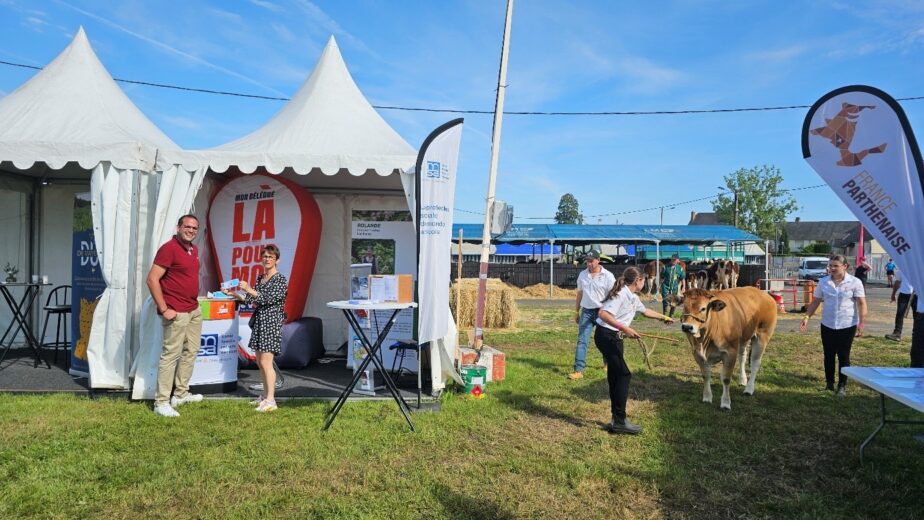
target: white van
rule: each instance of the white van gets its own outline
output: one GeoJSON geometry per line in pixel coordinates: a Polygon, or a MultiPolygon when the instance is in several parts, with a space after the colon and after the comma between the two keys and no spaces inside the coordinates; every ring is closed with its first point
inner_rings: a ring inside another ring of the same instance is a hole
{"type": "Polygon", "coordinates": [[[823,277],[827,275],[827,266],[829,259],[828,257],[815,256],[811,257],[805,257],[801,259],[799,270],[799,279],[806,279],[818,281],[823,277]]]}

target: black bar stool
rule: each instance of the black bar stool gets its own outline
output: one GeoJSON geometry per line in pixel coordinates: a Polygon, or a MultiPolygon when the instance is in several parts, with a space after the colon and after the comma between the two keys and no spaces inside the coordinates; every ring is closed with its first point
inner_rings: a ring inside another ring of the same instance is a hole
{"type": "Polygon", "coordinates": [[[44,309],[46,313],[42,333],[40,336],[43,348],[54,347],[54,362],[57,363],[58,349],[63,347],[65,351],[67,366],[70,367],[70,356],[68,355],[70,344],[68,337],[68,317],[72,311],[71,303],[69,299],[71,287],[70,285],[61,285],[52,290],[47,297],[44,309]],[[56,321],[56,333],[54,342],[45,342],[45,335],[49,319],[54,314],[56,321]]]}

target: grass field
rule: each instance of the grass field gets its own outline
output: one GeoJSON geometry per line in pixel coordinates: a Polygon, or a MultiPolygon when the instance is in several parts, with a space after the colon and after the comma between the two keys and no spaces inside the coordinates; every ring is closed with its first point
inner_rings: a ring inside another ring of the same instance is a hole
{"type": "MultiPolygon", "coordinates": [[[[144,404],[107,399],[92,400],[64,395],[0,395],[0,518],[130,518],[143,517],[184,518],[563,518],[920,518],[924,513],[924,446],[912,436],[924,433],[924,426],[888,426],[867,451],[867,464],[859,466],[857,447],[878,423],[878,396],[853,384],[844,400],[824,393],[819,334],[780,334],[770,343],[753,398],[741,395],[741,387],[733,383],[732,412],[719,411],[720,386],[714,378],[715,403],[701,404],[701,381],[687,345],[658,344],[649,372],[636,345],[626,344],[634,372],[628,414],[647,428],[640,437],[611,436],[600,428],[609,418],[609,401],[599,354],[591,347],[587,378],[573,383],[565,379],[573,357],[574,328],[567,303],[557,309],[523,306],[517,330],[487,334],[488,343],[508,353],[507,381],[490,385],[483,401],[445,395],[441,412],[414,415],[419,432],[412,435],[392,402],[348,403],[329,433],[320,431],[331,403],[286,401],[274,415],[257,415],[243,401],[212,401],[186,406],[179,420],[160,419],[144,404]]],[[[907,345],[861,337],[854,345],[853,364],[908,366],[907,345]]],[[[677,330],[642,319],[639,329],[681,337],[677,330]]],[[[893,403],[897,417],[922,419],[893,403]]]]}

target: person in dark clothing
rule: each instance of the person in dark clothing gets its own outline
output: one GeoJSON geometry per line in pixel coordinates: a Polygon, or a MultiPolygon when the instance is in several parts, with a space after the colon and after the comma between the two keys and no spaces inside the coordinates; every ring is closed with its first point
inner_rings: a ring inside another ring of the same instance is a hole
{"type": "Polygon", "coordinates": [[[859,265],[855,268],[855,272],[854,276],[860,280],[865,287],[867,281],[868,275],[872,268],[866,261],[861,261],[859,265]]]}
{"type": "Polygon", "coordinates": [[[605,428],[611,433],[628,434],[640,434],[644,428],[629,421],[626,416],[626,408],[631,373],[624,358],[624,338],[637,338],[641,336],[630,327],[636,314],[641,313],[647,317],[662,320],[666,323],[673,323],[673,319],[645,307],[638,295],[645,283],[638,268],[628,267],[610,291],[598,313],[594,342],[606,360],[608,368],[607,378],[611,402],[612,420],[605,428]]]}

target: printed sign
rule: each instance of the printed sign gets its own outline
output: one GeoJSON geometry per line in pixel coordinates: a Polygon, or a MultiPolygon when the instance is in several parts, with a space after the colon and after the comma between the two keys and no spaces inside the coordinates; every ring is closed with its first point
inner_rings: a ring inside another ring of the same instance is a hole
{"type": "Polygon", "coordinates": [[[289,320],[301,318],[304,309],[318,254],[322,225],[321,213],[312,195],[303,188],[280,177],[261,174],[238,176],[224,185],[213,197],[208,214],[209,234],[219,280],[240,279],[252,285],[263,270],[259,253],[264,246],[274,244],[280,249],[281,255],[277,268],[287,279],[289,284],[285,310],[289,320]]]}
{"type": "Polygon", "coordinates": [[[99,264],[93,231],[90,193],[75,194],[73,223],[71,301],[72,310],[70,323],[72,343],[70,353],[71,360],[69,374],[78,376],[89,377],[89,368],[87,350],[94,313],[99,297],[106,287],[99,264]]]}
{"type": "MultiPolygon", "coordinates": [[[[804,157],[871,234],[897,263],[907,280],[915,287],[924,287],[924,200],[924,168],[920,152],[909,122],[900,105],[885,92],[868,86],[849,86],[830,92],[817,101],[809,111],[803,124],[802,143],[804,157]]],[[[924,312],[924,298],[919,298],[917,311],[924,312]]]]}

